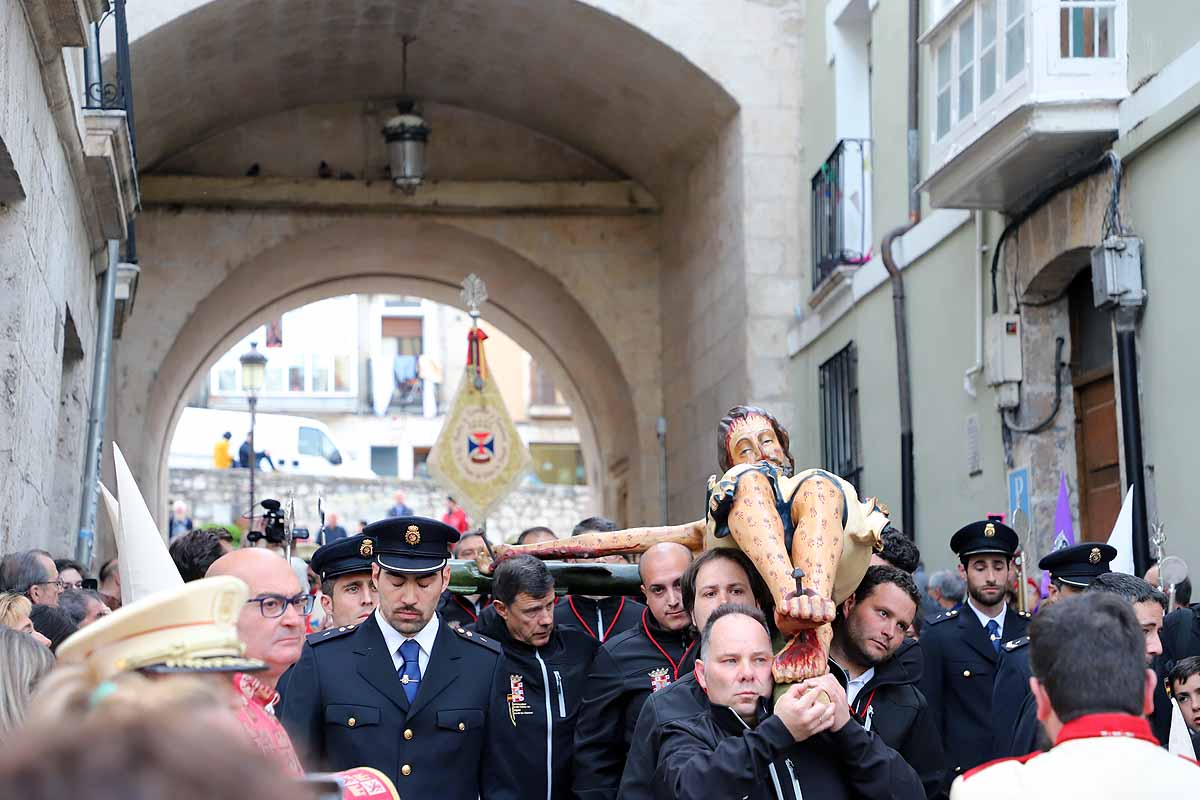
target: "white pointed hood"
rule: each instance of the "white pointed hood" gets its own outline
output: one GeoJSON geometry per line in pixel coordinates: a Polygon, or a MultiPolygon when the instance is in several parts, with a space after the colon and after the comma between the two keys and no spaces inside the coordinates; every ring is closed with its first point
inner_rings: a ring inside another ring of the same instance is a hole
{"type": "Polygon", "coordinates": [[[156,592],[181,586],[183,582],[170,556],[164,539],[157,527],[134,478],[118,446],[113,442],[119,504],[106,492],[105,502],[111,516],[115,505],[120,520],[115,527],[118,551],[118,564],[121,581],[122,605],[143,599],[156,592]]]}

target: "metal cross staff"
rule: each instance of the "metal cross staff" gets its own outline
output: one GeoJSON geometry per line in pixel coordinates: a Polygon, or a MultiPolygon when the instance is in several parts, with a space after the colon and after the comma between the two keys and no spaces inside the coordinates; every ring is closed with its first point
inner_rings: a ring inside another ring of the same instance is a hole
{"type": "MultiPolygon", "coordinates": [[[[468,313],[472,320],[472,327],[473,331],[478,328],[478,321],[481,315],[479,308],[488,298],[487,290],[484,281],[472,272],[462,282],[461,298],[468,308],[468,313]]],[[[474,378],[474,388],[478,391],[482,391],[484,383],[481,371],[481,358],[476,357],[476,372],[474,378]]],[[[473,338],[474,345],[478,348],[478,340],[473,338]]]]}

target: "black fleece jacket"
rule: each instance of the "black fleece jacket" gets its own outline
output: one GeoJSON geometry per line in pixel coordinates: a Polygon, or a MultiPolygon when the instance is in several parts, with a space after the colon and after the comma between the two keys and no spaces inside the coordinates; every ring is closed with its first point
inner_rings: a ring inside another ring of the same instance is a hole
{"type": "Polygon", "coordinates": [[[797,743],[780,718],[771,715],[765,698],[760,704],[756,726],[750,727],[729,707],[712,704],[700,713],[664,724],[654,782],[659,800],[707,800],[714,797],[760,800],[800,800],[804,797],[832,800],[861,797],[876,800],[921,800],[925,794],[914,771],[877,737],[852,720],[837,731],[819,734],[797,743]]]}
{"type": "Polygon", "coordinates": [[[638,627],[608,639],[597,651],[589,672],[584,700],[580,712],[575,736],[574,793],[576,800],[616,800],[623,767],[633,742],[636,723],[643,705],[651,694],[665,689],[692,671],[698,646],[688,631],[670,631],[660,627],[648,609],[644,609],[638,627]]]}
{"type": "Polygon", "coordinates": [[[873,732],[908,762],[920,779],[929,800],[945,797],[948,787],[944,786],[944,772],[945,758],[942,744],[924,696],[917,687],[923,673],[924,659],[917,641],[906,640],[890,659],[876,666],[874,675],[858,694],[851,708],[856,720],[868,730],[873,732]]]}
{"type": "Polygon", "coordinates": [[[504,784],[522,786],[521,797],[533,800],[567,800],[571,797],[574,732],[587,674],[597,646],[595,639],[577,631],[555,629],[547,645],[537,649],[510,636],[502,618],[489,607],[472,628],[500,643],[505,653],[504,669],[509,675],[509,694],[501,701],[507,706],[501,726],[511,725],[508,758],[489,767],[504,784]]]}

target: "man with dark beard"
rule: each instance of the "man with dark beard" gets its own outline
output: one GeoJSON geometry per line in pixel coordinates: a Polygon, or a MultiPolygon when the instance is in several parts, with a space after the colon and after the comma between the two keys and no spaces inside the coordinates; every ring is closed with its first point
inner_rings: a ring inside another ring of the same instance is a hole
{"type": "Polygon", "coordinates": [[[847,697],[853,717],[867,730],[873,732],[904,758],[920,778],[929,799],[944,795],[944,751],[925,698],[916,685],[924,671],[920,647],[905,636],[917,612],[920,595],[912,578],[899,568],[886,566],[870,566],[855,593],[839,607],[831,645],[831,661],[845,673],[847,697]]]}
{"type": "Polygon", "coordinates": [[[967,525],[955,533],[949,544],[960,560],[960,572],[967,584],[968,600],[962,609],[949,611],[930,621],[919,642],[924,656],[924,671],[919,687],[927,700],[941,739],[946,745],[946,784],[956,776],[992,758],[992,690],[999,654],[1004,643],[1025,635],[1029,617],[1006,608],[1006,591],[1010,582],[1013,556],[1020,544],[1016,533],[994,517],[967,525]]]}

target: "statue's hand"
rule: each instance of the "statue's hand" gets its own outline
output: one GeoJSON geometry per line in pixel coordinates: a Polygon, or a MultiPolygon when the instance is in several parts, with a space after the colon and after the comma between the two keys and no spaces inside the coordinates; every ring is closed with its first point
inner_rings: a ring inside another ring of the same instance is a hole
{"type": "Polygon", "coordinates": [[[801,630],[810,629],[833,621],[836,615],[836,606],[832,600],[821,597],[810,590],[806,590],[802,593],[789,593],[786,602],[775,610],[776,622],[782,633],[793,634],[801,630]]]}

